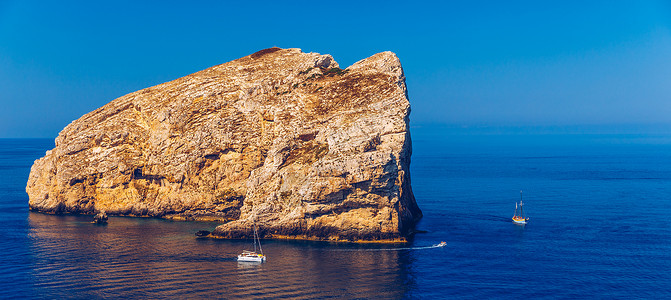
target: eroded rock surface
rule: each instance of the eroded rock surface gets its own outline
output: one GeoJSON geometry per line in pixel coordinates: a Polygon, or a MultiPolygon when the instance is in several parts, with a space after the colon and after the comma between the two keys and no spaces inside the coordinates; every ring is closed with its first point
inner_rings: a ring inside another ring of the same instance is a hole
{"type": "Polygon", "coordinates": [[[298,49],[269,48],[239,59],[121,97],[69,124],[56,139],[56,146],[33,164],[26,189],[31,210],[54,213],[66,212],[92,214],[104,210],[109,215],[150,216],[165,218],[224,222],[211,234],[218,237],[235,238],[252,236],[252,223],[257,223],[261,237],[359,241],[403,241],[421,215],[411,190],[409,170],[411,148],[408,119],[410,110],[402,68],[398,58],[391,52],[378,53],[341,70],[331,56],[302,52],[298,49]]]}

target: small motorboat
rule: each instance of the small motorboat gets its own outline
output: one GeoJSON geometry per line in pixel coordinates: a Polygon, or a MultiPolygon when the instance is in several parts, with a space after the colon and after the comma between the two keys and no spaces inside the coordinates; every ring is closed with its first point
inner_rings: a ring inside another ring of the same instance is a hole
{"type": "Polygon", "coordinates": [[[515,212],[513,218],[512,216],[513,223],[520,225],[526,225],[529,219],[525,214],[523,207],[522,195],[522,191],[520,191],[521,198],[519,204],[517,202],[515,212]]]}
{"type": "Polygon", "coordinates": [[[440,241],[442,242],[436,245],[438,247],[442,247],[446,246],[446,242],[442,241],[440,241]]]}
{"type": "Polygon", "coordinates": [[[205,238],[209,236],[211,232],[206,230],[201,230],[195,233],[195,234],[197,238],[205,238]]]}

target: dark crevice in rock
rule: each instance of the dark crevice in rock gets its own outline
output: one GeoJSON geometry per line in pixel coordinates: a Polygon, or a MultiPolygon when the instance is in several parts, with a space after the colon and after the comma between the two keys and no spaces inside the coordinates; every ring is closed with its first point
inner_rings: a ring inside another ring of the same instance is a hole
{"type": "Polygon", "coordinates": [[[250,55],[252,59],[257,59],[267,54],[269,54],[283,49],[276,47],[272,47],[270,48],[264,49],[256,52],[250,55]]]}

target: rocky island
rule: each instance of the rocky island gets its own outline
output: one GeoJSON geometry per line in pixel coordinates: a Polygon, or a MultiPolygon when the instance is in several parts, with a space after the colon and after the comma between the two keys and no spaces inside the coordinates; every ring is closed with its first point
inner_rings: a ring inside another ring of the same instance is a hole
{"type": "Polygon", "coordinates": [[[55,147],[32,165],[26,189],[31,210],[49,213],[95,214],[104,210],[107,215],[144,216],[184,220],[215,221],[223,223],[211,233],[210,237],[243,238],[252,236],[252,224],[256,224],[262,238],[284,238],[358,242],[365,241],[404,242],[422,215],[412,193],[409,169],[411,154],[409,123],[410,106],[407,96],[404,74],[399,59],[391,52],[378,53],[342,70],[331,56],[303,52],[299,49],[270,48],[184,77],[123,96],[74,121],[63,129],[55,141],[55,147]]]}

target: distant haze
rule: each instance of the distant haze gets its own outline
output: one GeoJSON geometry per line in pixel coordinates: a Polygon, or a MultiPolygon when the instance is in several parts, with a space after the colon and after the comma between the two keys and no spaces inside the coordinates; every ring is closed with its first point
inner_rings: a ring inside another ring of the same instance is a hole
{"type": "Polygon", "coordinates": [[[333,55],[342,68],[375,53],[389,50],[396,53],[404,66],[412,109],[412,123],[422,127],[436,124],[452,128],[542,126],[553,128],[565,126],[589,126],[614,128],[671,128],[671,89],[671,3],[660,1],[631,1],[491,2],[487,1],[431,2],[354,1],[331,4],[319,2],[285,3],[276,2],[228,3],[216,1],[142,3],[117,1],[100,4],[95,1],[48,2],[36,1],[1,1],[0,9],[0,137],[55,137],[61,129],[75,119],[125,94],[164,82],[274,46],[333,55]]]}

